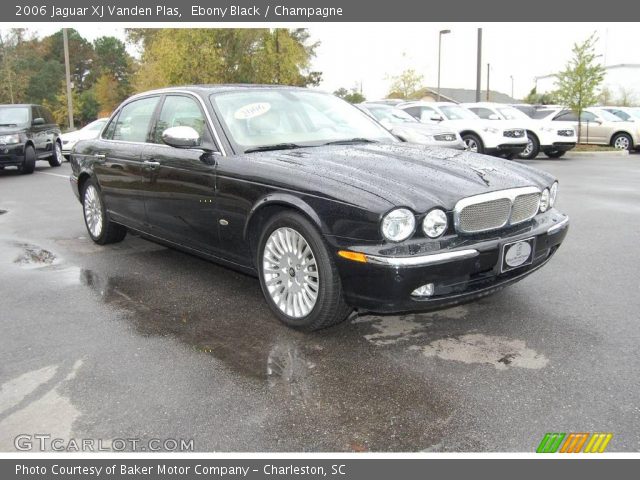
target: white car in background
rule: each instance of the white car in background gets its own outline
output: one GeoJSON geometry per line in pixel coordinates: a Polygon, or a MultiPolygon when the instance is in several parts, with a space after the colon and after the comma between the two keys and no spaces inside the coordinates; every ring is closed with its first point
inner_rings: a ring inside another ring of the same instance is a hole
{"type": "Polygon", "coordinates": [[[466,146],[457,132],[453,129],[440,126],[422,123],[404,111],[391,106],[374,102],[365,102],[356,106],[375,119],[385,127],[389,131],[406,142],[461,150],[465,150],[466,146]]]}
{"type": "Polygon", "coordinates": [[[579,143],[598,145],[608,145],[621,150],[629,150],[640,149],[640,123],[625,121],[601,107],[590,107],[583,110],[579,122],[577,113],[567,109],[558,108],[549,110],[549,112],[542,120],[567,128],[570,127],[580,134],[579,143]],[[577,126],[580,122],[581,126],[580,132],[577,126]]]}
{"type": "Polygon", "coordinates": [[[520,110],[509,105],[487,102],[481,102],[470,104],[462,104],[467,108],[474,112],[481,118],[488,120],[505,120],[514,121],[525,127],[528,141],[527,146],[518,157],[525,159],[534,159],[541,151],[551,158],[557,158],[575,147],[577,143],[577,134],[575,128],[564,126],[559,126],[550,121],[534,120],[520,110]]]}
{"type": "Polygon", "coordinates": [[[68,156],[71,152],[77,141],[97,138],[110,118],[99,118],[80,129],[62,134],[60,137],[62,142],[62,152],[64,156],[68,158],[68,156]]]}
{"type": "Polygon", "coordinates": [[[449,102],[408,102],[397,106],[424,123],[439,124],[444,127],[455,129],[460,135],[470,151],[479,153],[483,153],[512,158],[521,153],[527,147],[527,139],[524,127],[514,122],[503,122],[497,123],[493,121],[480,119],[475,113],[459,105],[449,102]]]}

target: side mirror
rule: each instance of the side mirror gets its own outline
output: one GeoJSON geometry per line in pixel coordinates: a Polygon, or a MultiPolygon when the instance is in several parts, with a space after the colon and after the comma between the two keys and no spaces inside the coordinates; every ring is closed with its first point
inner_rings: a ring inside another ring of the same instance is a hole
{"type": "Polygon", "coordinates": [[[39,117],[34,119],[33,118],[32,125],[43,125],[46,123],[44,118],[39,117]]]}
{"type": "Polygon", "coordinates": [[[496,114],[490,114],[488,117],[489,120],[500,120],[500,117],[496,114]]]}
{"type": "Polygon", "coordinates": [[[191,127],[187,126],[179,126],[175,127],[170,127],[163,131],[162,135],[162,139],[165,144],[177,148],[191,148],[200,146],[201,142],[201,138],[197,131],[191,127]]]}
{"type": "Polygon", "coordinates": [[[443,117],[439,115],[435,114],[430,117],[430,120],[435,122],[439,122],[443,121],[443,117]]]}

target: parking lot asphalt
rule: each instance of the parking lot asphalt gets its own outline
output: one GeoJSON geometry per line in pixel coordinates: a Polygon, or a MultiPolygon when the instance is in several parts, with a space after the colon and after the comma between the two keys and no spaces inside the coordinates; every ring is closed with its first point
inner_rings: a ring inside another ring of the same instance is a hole
{"type": "Polygon", "coordinates": [[[547,266],[521,282],[480,301],[429,314],[355,317],[339,326],[309,335],[284,328],[269,312],[256,279],[130,235],[122,243],[104,247],[94,245],[87,236],[79,204],[69,189],[69,164],[56,169],[40,164],[35,174],[23,176],[7,168],[0,176],[0,451],[13,451],[15,435],[42,433],[64,439],[193,439],[195,451],[534,451],[545,432],[613,432],[608,451],[640,451],[640,177],[640,155],[570,159],[528,161],[560,178],[559,208],[571,216],[571,229],[563,246],[547,266]]]}

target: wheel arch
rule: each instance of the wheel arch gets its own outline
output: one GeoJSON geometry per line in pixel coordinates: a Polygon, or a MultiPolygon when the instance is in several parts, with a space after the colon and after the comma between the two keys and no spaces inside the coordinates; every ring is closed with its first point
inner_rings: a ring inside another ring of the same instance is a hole
{"type": "Polygon", "coordinates": [[[613,143],[616,136],[623,134],[629,137],[631,142],[630,147],[630,148],[634,148],[635,146],[633,138],[633,136],[630,132],[622,130],[620,130],[613,133],[610,138],[609,145],[613,147],[613,143]]]}
{"type": "Polygon", "coordinates": [[[538,135],[533,131],[529,129],[526,129],[525,131],[527,136],[530,136],[535,137],[535,138],[537,142],[539,146],[540,144],[540,139],[538,135]]]}
{"type": "Polygon", "coordinates": [[[328,229],[317,213],[309,204],[299,197],[286,193],[280,192],[267,195],[258,200],[254,205],[248,215],[243,230],[243,239],[249,243],[252,253],[255,253],[257,249],[257,244],[262,225],[270,218],[274,215],[282,211],[294,211],[302,215],[314,225],[322,234],[326,233],[328,229]]]}

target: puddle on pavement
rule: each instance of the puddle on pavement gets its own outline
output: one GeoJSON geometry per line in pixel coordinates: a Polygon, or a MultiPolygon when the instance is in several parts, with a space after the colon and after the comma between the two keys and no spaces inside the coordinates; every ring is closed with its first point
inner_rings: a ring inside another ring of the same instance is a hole
{"type": "Polygon", "coordinates": [[[56,255],[47,250],[31,244],[19,243],[15,245],[20,248],[21,252],[18,257],[14,261],[15,263],[22,266],[41,266],[53,264],[56,260],[56,255]]]}
{"type": "Polygon", "coordinates": [[[437,340],[425,346],[411,346],[410,349],[420,351],[425,357],[437,357],[444,360],[451,360],[471,364],[490,364],[500,371],[512,367],[531,369],[541,369],[547,365],[548,359],[543,355],[527,347],[525,341],[497,336],[492,336],[475,333],[437,340]]]}

